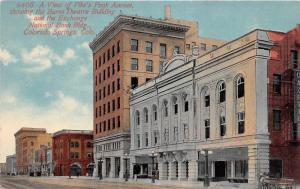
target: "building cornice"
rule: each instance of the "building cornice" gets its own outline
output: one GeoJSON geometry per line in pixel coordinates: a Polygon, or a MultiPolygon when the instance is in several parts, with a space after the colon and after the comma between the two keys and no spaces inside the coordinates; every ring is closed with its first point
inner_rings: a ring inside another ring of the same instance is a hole
{"type": "Polygon", "coordinates": [[[79,135],[77,134],[82,135],[93,135],[93,131],[91,130],[62,130],[58,131],[54,133],[53,132],[53,137],[55,137],[61,135],[72,134],[72,135],[76,134],[79,135]]]}
{"type": "Polygon", "coordinates": [[[93,143],[95,144],[96,143],[100,142],[113,140],[121,138],[126,138],[130,139],[130,133],[128,132],[121,132],[123,133],[118,133],[110,135],[97,138],[94,137],[93,143]]]}

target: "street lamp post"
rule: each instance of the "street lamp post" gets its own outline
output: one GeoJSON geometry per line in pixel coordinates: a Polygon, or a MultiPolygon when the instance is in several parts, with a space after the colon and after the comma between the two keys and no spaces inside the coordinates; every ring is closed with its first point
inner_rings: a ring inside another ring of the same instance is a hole
{"type": "Polygon", "coordinates": [[[103,158],[100,158],[100,159],[98,163],[98,168],[99,180],[102,180],[103,179],[102,172],[102,168],[103,158]]]}
{"type": "Polygon", "coordinates": [[[127,162],[129,158],[127,153],[124,154],[125,166],[125,181],[128,181],[128,173],[127,162]]]}
{"type": "Polygon", "coordinates": [[[153,150],[151,154],[152,162],[152,183],[155,183],[155,174],[154,163],[154,159],[157,154],[156,153],[155,154],[153,150]]]}
{"type": "Polygon", "coordinates": [[[212,154],[213,152],[206,149],[202,151],[201,150],[201,155],[202,153],[205,157],[205,174],[204,183],[204,187],[209,187],[210,183],[209,178],[208,163],[208,154],[212,154]]]}

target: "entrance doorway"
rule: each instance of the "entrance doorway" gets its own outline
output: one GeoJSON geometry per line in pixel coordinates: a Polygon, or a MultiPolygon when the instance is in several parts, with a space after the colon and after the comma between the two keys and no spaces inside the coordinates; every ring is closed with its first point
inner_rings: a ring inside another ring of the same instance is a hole
{"type": "Polygon", "coordinates": [[[216,161],[215,164],[215,177],[216,181],[219,181],[226,180],[226,162],[224,161],[216,161]]]}
{"type": "Polygon", "coordinates": [[[81,175],[81,169],[79,165],[75,164],[71,165],[71,176],[77,176],[81,175]]]}
{"type": "Polygon", "coordinates": [[[270,160],[269,163],[270,171],[270,175],[271,177],[280,178],[282,177],[282,160],[270,160]]]}

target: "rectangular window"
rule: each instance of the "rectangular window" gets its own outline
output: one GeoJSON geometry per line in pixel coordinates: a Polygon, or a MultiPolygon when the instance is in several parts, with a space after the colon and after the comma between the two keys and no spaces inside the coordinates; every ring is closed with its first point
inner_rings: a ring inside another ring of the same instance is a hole
{"type": "Polygon", "coordinates": [[[146,82],[150,81],[152,79],[150,78],[146,78],[146,82]]]}
{"type": "Polygon", "coordinates": [[[279,74],[273,74],[273,92],[276,94],[281,94],[281,75],[279,74]]]}
{"type": "Polygon", "coordinates": [[[202,43],[200,43],[200,50],[205,51],[206,51],[206,44],[202,43]]]}
{"type": "Polygon", "coordinates": [[[117,90],[120,90],[120,79],[118,77],[117,82],[117,90]]]}
{"type": "Polygon", "coordinates": [[[106,89],[107,88],[103,87],[103,98],[105,98],[106,94],[106,89]]]}
{"type": "Polygon", "coordinates": [[[153,61],[151,60],[146,60],[146,71],[151,72],[153,72],[153,61]]]}
{"type": "Polygon", "coordinates": [[[218,49],[216,48],[219,46],[215,45],[212,45],[212,50],[218,49]]]}
{"type": "Polygon", "coordinates": [[[97,60],[96,58],[94,65],[96,70],[97,70],[97,65],[98,67],[97,60]]]}
{"type": "Polygon", "coordinates": [[[111,77],[110,76],[110,67],[107,67],[107,78],[111,77]]]}
{"type": "Polygon", "coordinates": [[[173,136],[174,141],[178,141],[178,127],[174,127],[174,130],[173,133],[174,131],[173,136]]]}
{"type": "Polygon", "coordinates": [[[98,124],[95,125],[95,131],[97,135],[98,132],[98,124]]]}
{"type": "Polygon", "coordinates": [[[95,110],[95,116],[97,119],[98,115],[98,107],[96,107],[95,110]]]}
{"type": "Polygon", "coordinates": [[[138,77],[131,77],[131,89],[136,89],[134,88],[138,87],[138,77]]]}
{"type": "Polygon", "coordinates": [[[165,58],[166,58],[167,53],[166,44],[160,44],[160,57],[165,58]]]}
{"type": "Polygon", "coordinates": [[[117,60],[117,72],[121,71],[120,70],[120,60],[117,60]]]}
{"type": "Polygon", "coordinates": [[[95,79],[95,84],[97,87],[97,80],[98,82],[97,76],[96,74],[95,79]]]}
{"type": "Polygon", "coordinates": [[[99,126],[99,132],[102,132],[102,125],[100,121],[99,126]]]}
{"type": "Polygon", "coordinates": [[[176,104],[178,103],[174,104],[174,114],[177,115],[178,113],[178,104],[176,104]]]}
{"type": "Polygon", "coordinates": [[[245,113],[243,112],[239,112],[238,115],[238,134],[243,134],[245,131],[245,113]]]}
{"type": "Polygon", "coordinates": [[[134,39],[131,39],[131,51],[138,51],[138,40],[134,39]]]}
{"type": "Polygon", "coordinates": [[[110,85],[108,85],[107,88],[107,95],[110,95],[110,85]]]}
{"type": "Polygon", "coordinates": [[[112,93],[116,92],[115,91],[115,81],[113,81],[112,84],[112,93]]]}
{"type": "Polygon", "coordinates": [[[117,53],[121,52],[120,51],[120,41],[118,41],[117,44],[117,53]]]}
{"type": "Polygon", "coordinates": [[[118,116],[118,129],[120,126],[120,116],[118,116]]]}
{"type": "Polygon", "coordinates": [[[204,98],[205,103],[205,107],[209,107],[210,105],[210,96],[208,95],[207,94],[204,98]]]}
{"type": "Polygon", "coordinates": [[[107,107],[107,112],[110,113],[110,102],[108,102],[107,107]]]}
{"type": "Polygon", "coordinates": [[[110,130],[110,123],[111,123],[109,118],[108,121],[108,130],[110,130]]]}
{"type": "Polygon", "coordinates": [[[138,70],[138,59],[134,58],[132,58],[131,61],[131,70],[138,70]]]}
{"type": "Polygon", "coordinates": [[[120,97],[118,97],[117,102],[117,108],[120,109],[120,97]]]}
{"type": "Polygon", "coordinates": [[[106,77],[106,73],[104,69],[103,71],[103,81],[105,81],[106,77]]]}
{"type": "Polygon", "coordinates": [[[102,57],[103,57],[103,64],[105,64],[106,58],[105,52],[102,57]]]}
{"type": "Polygon", "coordinates": [[[273,129],[276,130],[280,130],[281,128],[281,110],[273,110],[273,129]]]}
{"type": "Polygon", "coordinates": [[[137,148],[140,148],[140,136],[141,135],[137,134],[137,148]]]}
{"type": "Polygon", "coordinates": [[[205,121],[205,136],[206,140],[208,138],[210,138],[210,121],[211,120],[207,119],[205,121]]]}
{"type": "Polygon", "coordinates": [[[226,117],[222,116],[220,118],[220,136],[225,136],[226,131],[226,127],[225,118],[226,117]]]}
{"type": "Polygon", "coordinates": [[[239,161],[235,161],[234,166],[235,164],[235,177],[240,178],[245,178],[247,177],[248,169],[248,164],[247,160],[237,160],[239,161]]]}
{"type": "Polygon", "coordinates": [[[292,50],[291,53],[291,63],[293,68],[298,68],[298,54],[297,50],[292,50]]]}
{"type": "Polygon", "coordinates": [[[99,101],[98,100],[98,95],[96,90],[95,95],[95,102],[99,101]]]}
{"type": "Polygon", "coordinates": [[[100,88],[98,93],[99,95],[99,100],[101,100],[102,94],[102,92],[100,88]]]}
{"type": "Polygon", "coordinates": [[[103,115],[107,114],[106,113],[106,104],[103,104],[103,115]]]}
{"type": "Polygon", "coordinates": [[[145,44],[145,51],[148,53],[152,53],[152,42],[150,42],[146,41],[145,44]]]}
{"type": "Polygon", "coordinates": [[[99,73],[98,80],[99,78],[99,83],[101,83],[101,73],[99,73]]]}
{"type": "Polygon", "coordinates": [[[158,132],[154,132],[154,144],[155,146],[158,142],[158,132]]]}
{"type": "Polygon", "coordinates": [[[112,49],[112,57],[116,56],[115,55],[115,46],[113,44],[112,49]]]}
{"type": "Polygon", "coordinates": [[[145,136],[145,146],[148,147],[148,133],[146,131],[145,136]]]}
{"type": "Polygon", "coordinates": [[[99,56],[98,65],[98,67],[101,67],[101,59],[102,61],[101,56],[99,56]]]}
{"type": "Polygon", "coordinates": [[[99,106],[99,116],[103,115],[102,114],[102,110],[101,112],[102,108],[103,107],[99,106]]]}
{"type": "Polygon", "coordinates": [[[115,111],[115,100],[113,100],[112,103],[112,111],[115,111]]]}
{"type": "Polygon", "coordinates": [[[184,104],[184,110],[185,112],[189,111],[189,105],[188,101],[185,101],[184,104]]]}
{"type": "Polygon", "coordinates": [[[112,118],[112,129],[115,129],[115,118],[112,118]]]}
{"type": "Polygon", "coordinates": [[[107,59],[109,62],[110,58],[110,49],[108,49],[107,54],[107,59]]]}
{"type": "Polygon", "coordinates": [[[221,90],[219,94],[220,95],[219,98],[219,102],[221,103],[226,101],[226,91],[225,90],[221,90]]]}
{"type": "Polygon", "coordinates": [[[112,64],[112,75],[116,74],[115,73],[115,64],[112,64]]]}
{"type": "Polygon", "coordinates": [[[103,124],[103,131],[106,131],[106,121],[104,121],[103,124]]]}

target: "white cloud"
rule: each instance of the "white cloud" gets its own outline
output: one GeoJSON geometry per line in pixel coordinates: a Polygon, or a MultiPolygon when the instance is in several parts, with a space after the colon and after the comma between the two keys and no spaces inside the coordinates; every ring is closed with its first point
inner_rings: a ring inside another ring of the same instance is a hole
{"type": "Polygon", "coordinates": [[[16,61],[15,57],[8,51],[6,49],[0,48],[0,62],[4,63],[3,64],[3,65],[7,65],[12,63],[16,61]]]}
{"type": "Polygon", "coordinates": [[[44,94],[44,97],[47,98],[52,97],[52,94],[48,91],[47,90],[44,94]]]}
{"type": "Polygon", "coordinates": [[[0,96],[0,104],[14,104],[16,101],[16,97],[9,92],[6,92],[0,96]]]}
{"type": "MultiPolygon", "coordinates": [[[[46,128],[48,132],[52,133],[62,129],[87,129],[92,130],[92,116],[91,109],[88,105],[73,97],[65,94],[60,91],[55,93],[52,97],[53,101],[49,106],[45,107],[40,107],[34,104],[20,100],[17,98],[14,99],[14,104],[9,104],[6,106],[0,106],[0,144],[6,144],[1,146],[0,151],[0,162],[5,161],[5,156],[15,153],[15,144],[14,133],[18,131],[22,127],[32,127],[36,128],[39,127],[46,128]],[[5,108],[9,106],[11,108],[5,108]]],[[[16,96],[20,97],[19,93],[11,96],[16,96]]],[[[0,96],[4,96],[1,93],[0,96]]]]}
{"type": "Polygon", "coordinates": [[[88,68],[85,66],[80,66],[80,74],[83,75],[87,75],[88,73],[88,68]]]}
{"type": "Polygon", "coordinates": [[[28,72],[33,72],[35,73],[44,71],[50,68],[55,64],[59,65],[63,65],[69,60],[75,58],[75,54],[74,50],[70,49],[71,48],[66,49],[63,56],[60,56],[53,51],[53,50],[46,46],[40,45],[38,45],[35,47],[29,52],[25,49],[22,50],[21,55],[23,63],[27,66],[24,70],[28,72]]]}
{"type": "Polygon", "coordinates": [[[89,44],[86,40],[86,42],[84,42],[80,44],[76,47],[81,48],[88,50],[90,50],[89,44]]]}

